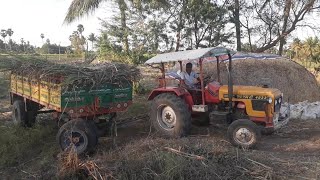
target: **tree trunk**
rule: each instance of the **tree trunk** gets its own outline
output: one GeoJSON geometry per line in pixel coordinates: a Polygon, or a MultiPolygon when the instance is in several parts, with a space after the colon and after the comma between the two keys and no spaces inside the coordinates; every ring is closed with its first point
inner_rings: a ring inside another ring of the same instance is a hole
{"type": "MultiPolygon", "coordinates": [[[[285,4],[284,13],[284,18],[282,30],[282,34],[285,34],[287,29],[287,24],[290,13],[291,5],[291,0],[286,0],[285,4]]],[[[283,47],[285,43],[286,38],[284,35],[280,40],[279,51],[279,55],[282,55],[283,51],[283,47]]]]}
{"type": "MultiPolygon", "coordinates": [[[[253,52],[252,44],[251,39],[251,31],[248,27],[248,36],[249,40],[250,52],[253,52]]],[[[241,48],[240,49],[241,51],[241,48]]]]}
{"type": "Polygon", "coordinates": [[[124,0],[118,0],[118,4],[120,11],[121,28],[122,30],[123,35],[122,40],[125,52],[126,53],[128,54],[129,52],[128,34],[128,29],[126,25],[126,11],[127,7],[126,9],[126,4],[124,0]]]}
{"type": "Polygon", "coordinates": [[[176,37],[177,39],[175,51],[179,51],[181,39],[181,31],[183,27],[182,11],[179,15],[179,22],[177,26],[177,30],[176,37]]]}
{"type": "Polygon", "coordinates": [[[234,18],[235,22],[233,23],[235,23],[236,31],[237,47],[237,51],[241,51],[241,34],[240,19],[240,7],[239,0],[235,0],[234,18]]]}

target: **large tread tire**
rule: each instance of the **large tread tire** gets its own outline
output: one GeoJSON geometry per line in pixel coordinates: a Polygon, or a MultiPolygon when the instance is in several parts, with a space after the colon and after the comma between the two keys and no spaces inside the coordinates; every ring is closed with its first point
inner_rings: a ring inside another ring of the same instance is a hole
{"type": "Polygon", "coordinates": [[[24,127],[28,125],[27,114],[25,110],[25,105],[23,101],[21,100],[15,100],[12,106],[12,119],[14,124],[17,125],[24,127]]]}
{"type": "Polygon", "coordinates": [[[241,120],[236,120],[231,123],[228,128],[227,134],[230,141],[233,145],[237,147],[241,147],[246,149],[253,148],[261,138],[261,131],[259,127],[253,122],[249,120],[245,119],[239,119],[241,120]]]}
{"type": "Polygon", "coordinates": [[[26,104],[27,108],[27,125],[28,127],[32,127],[35,124],[37,115],[38,115],[39,105],[38,103],[28,100],[26,104]]]}
{"type": "Polygon", "coordinates": [[[181,98],[173,94],[164,93],[155,97],[151,105],[150,118],[154,128],[160,134],[165,137],[172,138],[179,138],[185,136],[190,132],[191,126],[191,113],[185,101],[181,98]],[[173,121],[175,123],[170,123],[173,121]],[[166,120],[163,119],[166,118],[166,120]]]}
{"type": "Polygon", "coordinates": [[[76,150],[77,154],[81,154],[87,152],[88,152],[94,149],[98,142],[98,138],[91,123],[86,121],[87,120],[79,119],[75,119],[69,121],[62,126],[59,130],[57,134],[57,140],[62,150],[68,150],[74,143],[76,150]]]}

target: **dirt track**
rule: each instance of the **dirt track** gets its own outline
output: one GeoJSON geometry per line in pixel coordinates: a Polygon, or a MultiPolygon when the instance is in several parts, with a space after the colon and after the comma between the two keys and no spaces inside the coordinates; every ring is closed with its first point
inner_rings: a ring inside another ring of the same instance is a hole
{"type": "MultiPolygon", "coordinates": [[[[257,163],[261,163],[260,167],[268,169],[272,172],[271,179],[320,179],[320,119],[316,120],[309,120],[303,121],[296,119],[297,120],[292,120],[283,128],[272,135],[262,137],[261,141],[254,150],[245,150],[245,156],[256,161],[257,163]]],[[[212,125],[208,127],[193,126],[191,135],[187,138],[193,139],[196,141],[203,139],[214,139],[218,146],[223,146],[233,152],[235,148],[230,145],[227,141],[226,134],[227,127],[219,125],[219,126],[212,125]]],[[[118,142],[123,145],[124,141],[134,141],[145,138],[148,134],[148,124],[142,121],[138,124],[134,125],[129,132],[124,129],[119,129],[119,135],[118,142]]]]}
{"type": "MultiPolygon", "coordinates": [[[[244,152],[246,157],[253,159],[255,163],[260,163],[259,168],[268,169],[272,174],[273,179],[320,179],[320,120],[291,120],[288,125],[281,129],[273,135],[266,136],[262,136],[261,141],[254,150],[245,150],[244,152]]],[[[193,126],[191,135],[187,138],[196,141],[205,139],[212,140],[217,143],[217,146],[223,146],[228,151],[233,151],[236,149],[227,142],[226,135],[227,126],[223,125],[212,125],[208,127],[193,126]]],[[[118,147],[123,148],[127,147],[127,144],[145,139],[149,136],[149,121],[143,115],[141,121],[135,122],[118,130],[118,137],[116,140],[118,147]]],[[[7,99],[0,102],[0,120],[3,121],[10,122],[10,113],[7,99]]],[[[98,151],[109,151],[111,143],[110,138],[101,138],[100,142],[98,146],[98,151]]]]}

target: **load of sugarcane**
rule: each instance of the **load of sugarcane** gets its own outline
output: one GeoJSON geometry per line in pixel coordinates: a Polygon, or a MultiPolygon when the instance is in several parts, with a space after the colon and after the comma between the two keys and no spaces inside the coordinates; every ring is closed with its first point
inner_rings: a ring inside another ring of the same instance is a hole
{"type": "Polygon", "coordinates": [[[80,87],[86,86],[91,88],[95,88],[102,85],[109,84],[116,84],[120,86],[124,85],[125,86],[139,80],[140,76],[140,72],[138,68],[134,66],[128,64],[114,63],[110,63],[106,62],[94,65],[88,65],[84,66],[80,64],[76,65],[64,64],[59,64],[44,60],[36,59],[29,60],[9,59],[2,59],[0,62],[0,71],[10,71],[14,74],[20,75],[27,78],[32,79],[37,79],[46,81],[53,78],[61,78],[64,80],[60,83],[65,86],[80,87]]]}

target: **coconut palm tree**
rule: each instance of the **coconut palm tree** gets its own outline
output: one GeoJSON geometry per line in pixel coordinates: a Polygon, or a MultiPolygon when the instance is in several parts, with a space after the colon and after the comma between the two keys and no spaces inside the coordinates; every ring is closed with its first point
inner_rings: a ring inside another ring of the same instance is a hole
{"type": "Polygon", "coordinates": [[[319,40],[316,36],[316,38],[309,37],[311,38],[307,38],[303,43],[301,53],[303,53],[303,54],[305,58],[305,66],[307,66],[307,61],[309,61],[309,67],[311,66],[311,62],[315,60],[316,59],[315,55],[316,57],[316,50],[318,46],[319,42],[319,40]]]}
{"type": "Polygon", "coordinates": [[[42,40],[42,44],[43,44],[43,40],[45,37],[43,33],[42,32],[40,36],[42,40]]]}
{"type": "Polygon", "coordinates": [[[93,43],[97,40],[94,33],[91,33],[88,38],[89,42],[90,40],[92,44],[92,50],[93,48],[93,43]]]}
{"type": "Polygon", "coordinates": [[[22,48],[22,51],[26,52],[25,51],[25,43],[24,38],[21,38],[20,40],[22,48]]]}
{"type": "Polygon", "coordinates": [[[6,50],[6,46],[5,39],[7,35],[6,30],[4,29],[1,30],[1,35],[3,39],[5,47],[6,50]]]}
{"type": "Polygon", "coordinates": [[[81,24],[80,23],[77,27],[77,30],[82,38],[82,35],[83,37],[82,33],[84,30],[84,26],[81,24]]]}
{"type": "MultiPolygon", "coordinates": [[[[64,21],[67,23],[71,23],[72,22],[76,19],[93,12],[100,6],[102,2],[109,2],[112,0],[73,0],[70,6],[69,6],[67,14],[64,21]]],[[[126,3],[125,0],[116,0],[118,7],[120,11],[120,15],[121,27],[123,35],[122,42],[126,53],[130,52],[129,51],[129,46],[128,37],[129,31],[127,25],[127,19],[126,12],[128,8],[126,3]]],[[[150,4],[151,7],[159,7],[164,6],[168,4],[167,0],[128,0],[131,2],[138,8],[141,8],[141,4],[150,4]]]]}
{"type": "Polygon", "coordinates": [[[11,40],[11,36],[13,35],[14,31],[10,28],[6,30],[6,32],[9,37],[9,43],[8,41],[9,46],[9,50],[11,50],[11,45],[12,41],[11,40]]]}

